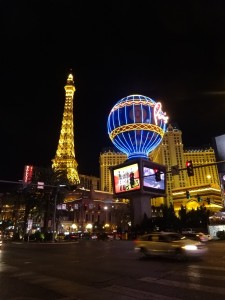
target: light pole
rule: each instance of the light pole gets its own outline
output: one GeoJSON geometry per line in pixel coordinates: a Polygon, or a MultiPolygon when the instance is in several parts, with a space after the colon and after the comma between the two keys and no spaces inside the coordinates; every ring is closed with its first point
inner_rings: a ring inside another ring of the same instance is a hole
{"type": "Polygon", "coordinates": [[[108,207],[106,206],[104,206],[105,214],[105,223],[106,225],[108,221],[107,218],[107,213],[108,207]]]}
{"type": "Polygon", "coordinates": [[[105,225],[104,226],[105,230],[108,230],[110,226],[111,225],[107,222],[109,222],[108,217],[108,206],[104,206],[105,214],[105,225]]]}

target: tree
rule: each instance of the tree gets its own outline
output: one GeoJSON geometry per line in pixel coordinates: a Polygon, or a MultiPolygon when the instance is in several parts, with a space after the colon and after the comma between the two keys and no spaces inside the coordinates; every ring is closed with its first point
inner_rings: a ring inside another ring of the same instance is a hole
{"type": "Polygon", "coordinates": [[[64,199],[69,190],[70,185],[65,171],[59,170],[55,171],[51,168],[36,168],[34,174],[33,179],[33,183],[37,184],[39,182],[44,182],[44,190],[36,190],[38,197],[38,210],[43,220],[43,226],[42,231],[46,234],[49,230],[48,226],[50,218],[52,221],[54,211],[55,201],[55,197],[58,199],[56,205],[63,202],[64,199]],[[65,186],[65,188],[58,189],[59,185],[65,186]],[[56,196],[57,192],[57,198],[56,196]]]}
{"type": "Polygon", "coordinates": [[[187,214],[186,207],[182,205],[181,204],[181,208],[178,213],[179,214],[180,222],[180,230],[183,228],[187,227],[187,214]]]}

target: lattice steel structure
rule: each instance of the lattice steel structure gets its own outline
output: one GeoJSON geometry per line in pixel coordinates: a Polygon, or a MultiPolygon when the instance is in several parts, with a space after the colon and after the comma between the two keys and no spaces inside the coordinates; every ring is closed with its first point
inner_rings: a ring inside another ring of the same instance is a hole
{"type": "Polygon", "coordinates": [[[80,181],[77,169],[78,164],[75,158],[74,135],[73,111],[73,101],[74,93],[76,90],[74,84],[73,76],[70,72],[67,79],[67,83],[64,88],[65,88],[65,104],[64,109],[61,129],[59,142],[55,157],[52,161],[52,167],[55,171],[59,170],[66,171],[67,177],[71,184],[78,184],[80,181]]]}

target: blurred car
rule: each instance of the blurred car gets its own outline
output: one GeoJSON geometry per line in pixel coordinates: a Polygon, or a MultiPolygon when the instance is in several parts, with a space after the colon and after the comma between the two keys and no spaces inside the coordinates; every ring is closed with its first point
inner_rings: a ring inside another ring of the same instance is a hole
{"type": "Polygon", "coordinates": [[[87,232],[82,233],[80,235],[80,239],[87,240],[91,240],[92,238],[91,234],[87,232]]]}
{"type": "Polygon", "coordinates": [[[72,241],[70,240],[74,241],[78,241],[79,237],[80,236],[76,233],[70,233],[66,235],[65,234],[64,240],[69,240],[72,241]]]}
{"type": "Polygon", "coordinates": [[[202,242],[207,242],[212,239],[210,235],[200,232],[195,232],[197,233],[188,233],[184,234],[185,236],[186,237],[190,239],[197,240],[198,242],[198,240],[202,242]]]}
{"type": "Polygon", "coordinates": [[[205,254],[206,254],[208,249],[205,243],[198,240],[189,239],[185,236],[181,234],[173,232],[159,232],[155,233],[145,234],[134,241],[135,247],[135,252],[139,253],[142,257],[155,256],[169,256],[175,258],[179,260],[193,257],[200,258],[205,254]]]}
{"type": "Polygon", "coordinates": [[[107,233],[100,233],[98,236],[98,240],[108,240],[108,236],[107,233]]]}
{"type": "Polygon", "coordinates": [[[114,235],[112,234],[107,234],[108,238],[108,240],[114,240],[114,235]]]}
{"type": "Polygon", "coordinates": [[[91,234],[91,239],[93,240],[97,240],[98,239],[98,235],[94,233],[91,234]]]}
{"type": "Polygon", "coordinates": [[[195,232],[191,229],[193,228],[183,228],[181,232],[182,234],[193,233],[195,232]]]}
{"type": "Polygon", "coordinates": [[[2,245],[3,243],[1,239],[0,240],[0,249],[2,249],[2,245]]]}

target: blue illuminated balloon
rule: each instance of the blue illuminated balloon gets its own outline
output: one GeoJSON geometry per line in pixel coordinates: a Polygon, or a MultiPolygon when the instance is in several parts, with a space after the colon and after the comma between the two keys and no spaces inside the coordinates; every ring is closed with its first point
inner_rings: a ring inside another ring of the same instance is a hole
{"type": "Polygon", "coordinates": [[[164,135],[168,118],[162,110],[162,106],[160,102],[156,102],[150,98],[142,95],[130,95],[118,101],[111,110],[108,117],[107,126],[109,136],[112,142],[117,148],[128,156],[128,159],[133,158],[148,158],[149,153],[153,151],[160,143],[164,135]]]}

